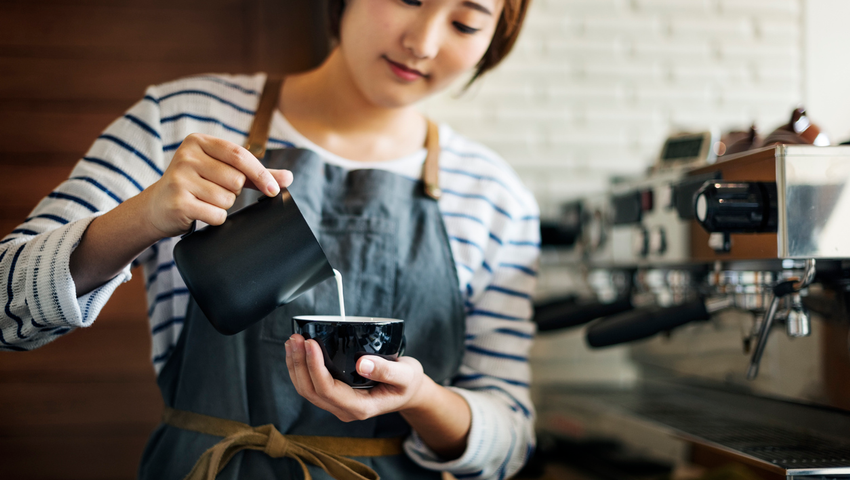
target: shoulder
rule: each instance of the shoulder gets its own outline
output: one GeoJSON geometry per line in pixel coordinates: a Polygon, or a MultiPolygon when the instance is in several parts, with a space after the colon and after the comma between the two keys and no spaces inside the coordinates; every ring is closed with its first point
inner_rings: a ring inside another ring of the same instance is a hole
{"type": "Polygon", "coordinates": [[[539,216],[538,205],[532,193],[524,184],[513,168],[497,153],[480,143],[472,140],[456,132],[446,124],[440,124],[441,159],[441,183],[450,194],[454,193],[456,188],[461,190],[456,193],[467,195],[481,195],[494,203],[511,217],[516,219],[539,216]]]}
{"type": "Polygon", "coordinates": [[[149,121],[151,125],[158,124],[164,153],[176,150],[185,138],[192,133],[204,133],[238,143],[242,143],[253,120],[254,114],[266,76],[263,72],[251,75],[204,74],[185,77],[155,85],[148,88],[142,101],[129,112],[138,116],[140,120],[149,121]]]}
{"type": "Polygon", "coordinates": [[[212,111],[221,110],[226,113],[230,111],[243,114],[252,114],[255,108],[266,77],[265,73],[259,73],[251,75],[235,75],[210,73],[184,77],[151,86],[146,92],[145,99],[157,104],[164,114],[192,108],[212,111]]]}

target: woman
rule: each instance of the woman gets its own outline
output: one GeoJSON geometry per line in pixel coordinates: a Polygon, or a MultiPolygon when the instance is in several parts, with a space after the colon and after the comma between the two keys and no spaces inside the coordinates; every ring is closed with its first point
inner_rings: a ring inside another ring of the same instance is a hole
{"type": "MultiPolygon", "coordinates": [[[[219,478],[302,478],[300,462],[321,463],[337,478],[372,474],[359,464],[324,462],[311,451],[292,461],[295,455],[268,426],[242,436],[245,428],[271,424],[283,434],[340,440],[331,450],[352,456],[385,478],[438,478],[441,470],[462,478],[504,478],[519,470],[533,448],[533,412],[528,393],[529,374],[526,357],[534,329],[529,321],[539,245],[537,204],[503,160],[444,126],[435,128],[412,106],[474,69],[474,79],[496,65],[512,49],[528,4],[525,0],[331,0],[329,9],[336,46],[318,69],[288,77],[278,90],[261,75],[191,77],[149,88],[143,100],[107,128],[65,182],[39,204],[29,218],[0,243],[0,299],[6,307],[0,321],[0,349],[28,351],[78,327],[90,325],[117,285],[128,280],[133,263],[145,267],[153,344],[153,361],[167,409],[164,422],[150,438],[140,469],[141,478],[181,478],[223,468],[219,478]],[[358,362],[358,372],[383,384],[373,389],[356,391],[329,378],[316,343],[292,334],[289,318],[296,314],[335,313],[332,282],[320,285],[239,335],[225,337],[215,332],[194,304],[173,264],[172,247],[196,220],[218,226],[246,186],[271,196],[288,186],[335,267],[343,272],[349,314],[404,318],[408,343],[406,355],[396,363],[365,356],[358,362]],[[249,132],[262,131],[258,106],[264,86],[280,97],[259,150],[271,149],[262,162],[242,147],[249,132]],[[306,147],[318,156],[291,161],[274,152],[283,147],[306,147]],[[419,186],[423,171],[437,172],[428,154],[439,162],[438,180],[419,186]],[[251,445],[227,462],[237,445],[251,445]],[[374,438],[376,447],[358,451],[374,438]]],[[[329,478],[319,467],[308,467],[313,478],[329,478]]]]}

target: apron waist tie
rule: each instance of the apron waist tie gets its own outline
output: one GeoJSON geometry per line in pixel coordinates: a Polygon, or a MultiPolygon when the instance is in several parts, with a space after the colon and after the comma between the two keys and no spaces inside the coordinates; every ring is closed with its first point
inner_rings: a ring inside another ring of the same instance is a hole
{"type": "Polygon", "coordinates": [[[337,480],[380,480],[374,470],[360,462],[351,459],[346,456],[371,457],[403,454],[403,438],[366,438],[283,435],[271,424],[255,427],[239,422],[166,407],[163,413],[163,422],[177,428],[225,438],[206,451],[199,459],[185,480],[213,480],[235,454],[244,449],[259,450],[274,458],[288,457],[294,459],[301,465],[306,480],[312,480],[306,462],[319,467],[337,480]]]}

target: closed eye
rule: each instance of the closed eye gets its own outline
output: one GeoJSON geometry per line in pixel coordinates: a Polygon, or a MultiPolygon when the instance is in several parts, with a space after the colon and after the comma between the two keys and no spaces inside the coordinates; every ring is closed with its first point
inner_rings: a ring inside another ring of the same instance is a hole
{"type": "Polygon", "coordinates": [[[421,6],[422,4],[423,3],[419,0],[400,0],[404,3],[411,6],[421,6]]]}
{"type": "Polygon", "coordinates": [[[455,21],[451,23],[453,24],[453,26],[460,32],[466,34],[472,34],[477,32],[481,29],[470,27],[468,26],[456,21],[455,21]]]}

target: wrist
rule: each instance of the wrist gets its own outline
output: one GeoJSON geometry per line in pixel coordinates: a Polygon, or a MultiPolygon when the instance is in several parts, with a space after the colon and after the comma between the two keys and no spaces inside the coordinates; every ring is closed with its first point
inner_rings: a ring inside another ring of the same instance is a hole
{"type": "Polygon", "coordinates": [[[153,215],[149,203],[149,190],[145,189],[139,194],[125,201],[121,206],[126,207],[126,214],[132,223],[132,230],[138,237],[142,243],[151,245],[168,236],[167,232],[162,231],[158,228],[153,220],[153,215]]]}
{"type": "Polygon", "coordinates": [[[418,415],[427,414],[435,405],[439,404],[438,399],[444,389],[427,375],[423,374],[423,380],[417,390],[401,411],[402,414],[413,415],[418,415]]]}
{"type": "Polygon", "coordinates": [[[137,196],[129,199],[91,221],[70,256],[69,267],[76,289],[77,298],[100,286],[117,275],[142,252],[162,238],[146,226],[143,213],[140,209],[144,204],[138,201],[137,196]]]}
{"type": "Polygon", "coordinates": [[[423,383],[410,407],[400,412],[402,416],[418,434],[427,447],[444,460],[449,460],[459,458],[467,448],[467,437],[471,428],[471,410],[464,397],[426,377],[427,381],[423,383]]]}

